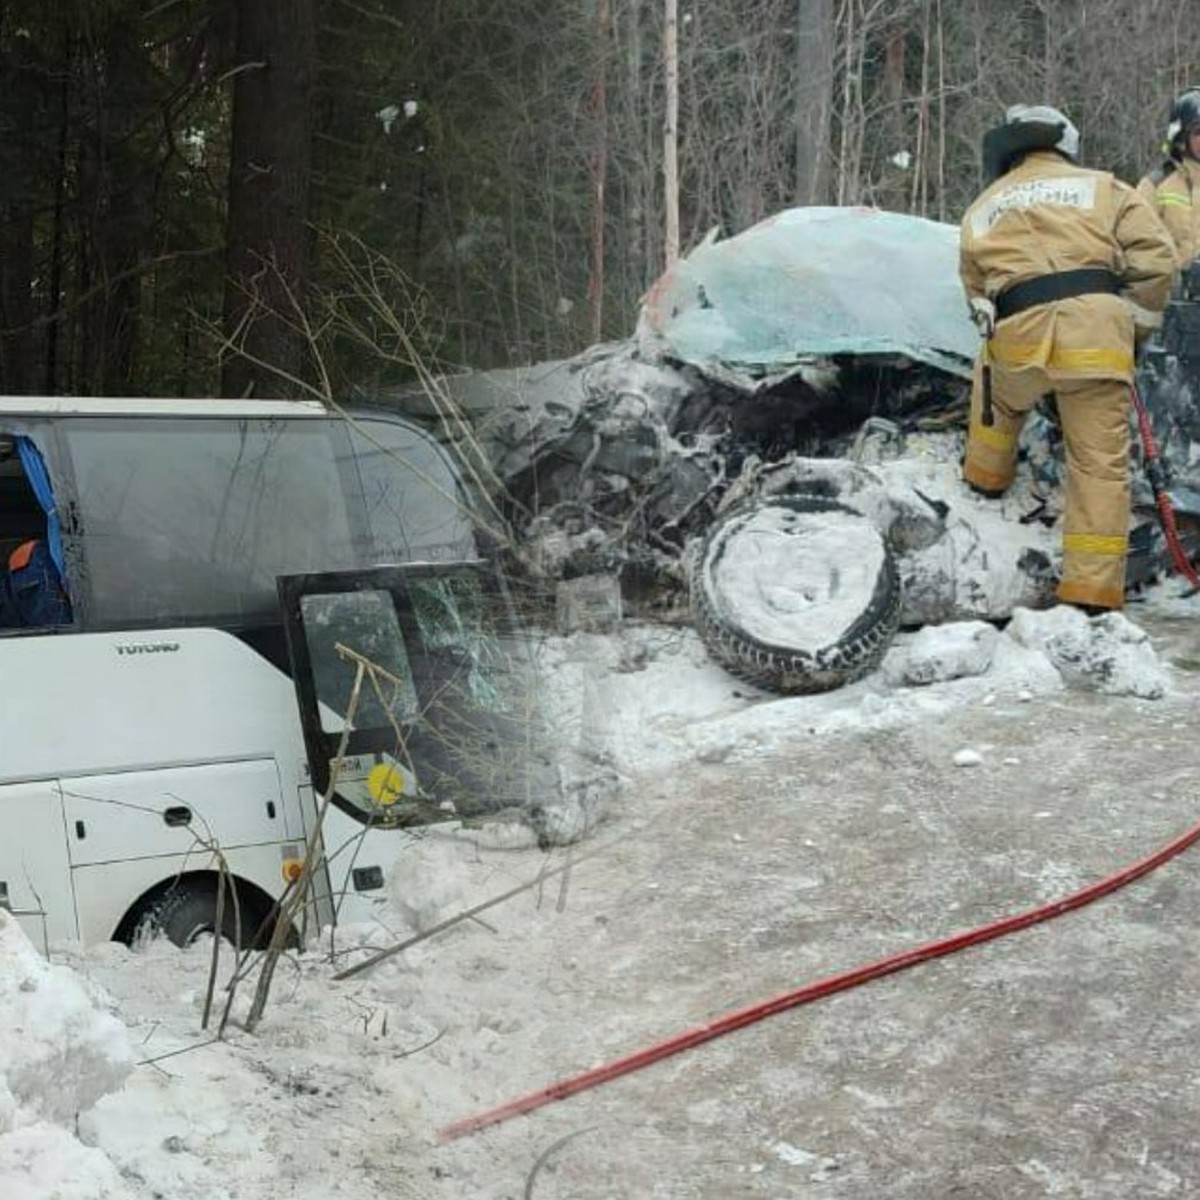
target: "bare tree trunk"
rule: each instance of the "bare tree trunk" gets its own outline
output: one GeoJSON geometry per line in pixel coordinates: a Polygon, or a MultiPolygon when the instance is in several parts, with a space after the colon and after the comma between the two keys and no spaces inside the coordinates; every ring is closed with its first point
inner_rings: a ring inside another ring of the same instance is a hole
{"type": "Polygon", "coordinates": [[[841,89],[841,113],[838,162],[837,203],[842,206],[857,198],[848,178],[851,168],[850,162],[852,151],[851,139],[854,120],[852,109],[854,70],[854,48],[856,37],[855,14],[857,0],[845,0],[843,30],[843,59],[841,89]]]}
{"type": "Polygon", "coordinates": [[[591,342],[600,342],[602,334],[604,301],[605,246],[604,242],[608,153],[607,75],[611,34],[611,15],[610,0],[597,0],[595,74],[591,98],[595,131],[592,166],[593,202],[590,243],[591,270],[588,283],[589,333],[591,342]]]}
{"type": "Polygon", "coordinates": [[[663,157],[665,224],[665,262],[669,269],[679,257],[679,229],[680,223],[678,169],[678,100],[679,96],[677,0],[665,0],[664,40],[663,47],[666,85],[665,94],[666,109],[663,130],[663,157]]]}
{"type": "Polygon", "coordinates": [[[834,38],[833,0],[797,0],[795,119],[795,202],[803,206],[826,202],[828,189],[828,148],[833,80],[834,38]]]}
{"type": "Polygon", "coordinates": [[[938,207],[938,219],[944,222],[946,217],[945,161],[946,149],[946,95],[944,27],[941,0],[936,1],[938,69],[938,127],[936,176],[938,207]]]}
{"type": "Polygon", "coordinates": [[[928,157],[930,109],[928,92],[929,84],[930,39],[929,34],[930,0],[926,0],[924,7],[920,91],[918,106],[917,144],[913,162],[913,172],[909,211],[926,215],[927,205],[928,157]]]}
{"type": "Polygon", "coordinates": [[[222,388],[225,395],[287,396],[299,391],[287,379],[305,375],[306,341],[296,323],[304,303],[309,253],[308,227],[312,152],[311,104],[316,51],[315,0],[237,0],[237,49],[227,227],[228,277],[225,304],[225,332],[231,346],[223,365],[222,388]]]}
{"type": "Polygon", "coordinates": [[[905,181],[901,164],[905,159],[895,157],[907,153],[914,181],[920,173],[922,130],[919,109],[915,151],[909,149],[904,110],[907,49],[906,45],[907,29],[904,20],[897,18],[884,29],[884,74],[883,83],[884,115],[881,124],[885,140],[882,148],[885,156],[883,176],[884,182],[876,202],[882,207],[903,211],[906,199],[905,181]]]}
{"type": "MultiPolygon", "coordinates": [[[[59,345],[63,337],[62,323],[59,319],[62,309],[62,286],[64,269],[65,212],[67,179],[67,150],[69,131],[70,94],[69,87],[70,71],[64,70],[59,89],[59,104],[56,153],[59,171],[55,186],[51,241],[48,295],[48,314],[51,318],[47,328],[43,385],[43,393],[50,395],[55,394],[59,380],[59,345]]],[[[73,41],[67,37],[63,55],[64,63],[70,65],[73,55],[73,41]]]]}
{"type": "Polygon", "coordinates": [[[660,227],[657,216],[659,190],[656,173],[658,150],[652,131],[652,124],[644,119],[644,106],[647,83],[643,77],[643,0],[629,0],[624,7],[627,41],[622,58],[625,75],[625,124],[614,131],[617,143],[627,142],[633,149],[633,163],[623,183],[628,210],[620,226],[624,248],[621,260],[624,265],[624,294],[639,295],[647,282],[658,274],[662,264],[657,248],[657,234],[660,227]]]}
{"type": "Polygon", "coordinates": [[[33,328],[34,309],[31,282],[34,277],[34,212],[37,204],[32,195],[33,171],[28,148],[32,145],[35,94],[25,38],[17,37],[3,47],[6,60],[0,91],[13,135],[0,148],[0,160],[7,179],[18,183],[18,187],[9,187],[0,202],[0,388],[5,394],[23,395],[33,391],[35,360],[33,328]]]}

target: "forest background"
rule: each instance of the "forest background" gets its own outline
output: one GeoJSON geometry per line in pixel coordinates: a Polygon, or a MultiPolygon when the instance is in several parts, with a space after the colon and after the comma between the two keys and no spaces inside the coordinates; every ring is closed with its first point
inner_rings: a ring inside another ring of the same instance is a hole
{"type": "Polygon", "coordinates": [[[1056,103],[1082,127],[1085,160],[1133,182],[1157,160],[1173,93],[1200,78],[1196,0],[478,0],[0,0],[0,391],[8,394],[333,396],[388,388],[406,379],[415,357],[444,369],[495,367],[568,356],[594,342],[631,334],[639,300],[679,244],[684,252],[715,226],[727,236],[794,204],[867,204],[954,222],[980,186],[979,137],[1015,101],[1056,103]]]}

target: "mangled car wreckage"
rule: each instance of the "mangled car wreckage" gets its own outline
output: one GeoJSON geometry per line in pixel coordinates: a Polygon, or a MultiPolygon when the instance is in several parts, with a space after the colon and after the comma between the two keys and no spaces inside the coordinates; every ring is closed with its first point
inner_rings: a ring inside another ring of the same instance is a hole
{"type": "MultiPolygon", "coordinates": [[[[734,673],[772,691],[803,692],[832,689],[877,665],[895,630],[954,620],[1006,620],[1016,608],[1050,605],[1059,562],[1061,446],[1052,403],[1034,413],[1024,429],[1018,481],[1000,502],[975,497],[959,479],[976,336],[959,284],[957,227],[874,209],[806,208],[787,211],[728,240],[708,239],[658,280],[645,299],[637,329],[628,341],[594,347],[575,359],[445,380],[443,397],[424,413],[447,434],[446,405],[466,417],[475,454],[482,450],[495,502],[505,508],[527,570],[564,585],[603,577],[618,583],[625,603],[646,614],[688,615],[714,657],[734,673]]],[[[1200,508],[1200,419],[1193,381],[1200,352],[1191,348],[1200,300],[1186,285],[1167,313],[1164,336],[1144,352],[1138,381],[1172,476],[1171,491],[1189,553],[1200,508]]],[[[1169,562],[1135,436],[1129,585],[1136,588],[1164,572],[1169,562]]]]}

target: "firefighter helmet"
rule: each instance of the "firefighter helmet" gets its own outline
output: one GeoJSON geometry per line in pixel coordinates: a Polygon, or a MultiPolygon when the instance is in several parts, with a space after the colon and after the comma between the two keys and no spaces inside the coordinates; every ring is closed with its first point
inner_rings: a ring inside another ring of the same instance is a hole
{"type": "Polygon", "coordinates": [[[1041,149],[1052,149],[1073,162],[1079,163],[1081,142],[1079,130],[1060,110],[1047,105],[1032,105],[1018,104],[1007,108],[1003,122],[984,135],[982,147],[983,170],[986,182],[991,182],[1013,168],[1029,152],[1041,149]]]}
{"type": "Polygon", "coordinates": [[[1200,124],[1200,88],[1189,88],[1178,95],[1173,102],[1166,137],[1165,151],[1174,159],[1181,159],[1185,153],[1187,136],[1200,124]]]}

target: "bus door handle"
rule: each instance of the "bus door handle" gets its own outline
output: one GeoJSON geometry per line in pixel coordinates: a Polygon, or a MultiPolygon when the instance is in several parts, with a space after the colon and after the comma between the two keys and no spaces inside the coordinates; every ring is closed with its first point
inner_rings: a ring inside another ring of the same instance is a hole
{"type": "Polygon", "coordinates": [[[191,808],[180,805],[169,807],[163,810],[163,818],[166,825],[172,827],[188,826],[191,822],[192,816],[191,808]]]}

